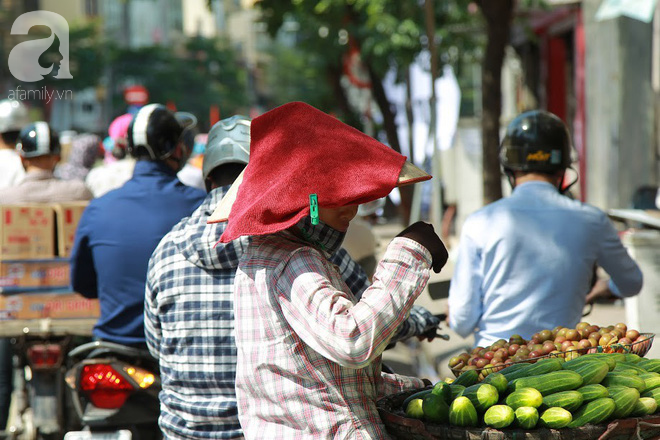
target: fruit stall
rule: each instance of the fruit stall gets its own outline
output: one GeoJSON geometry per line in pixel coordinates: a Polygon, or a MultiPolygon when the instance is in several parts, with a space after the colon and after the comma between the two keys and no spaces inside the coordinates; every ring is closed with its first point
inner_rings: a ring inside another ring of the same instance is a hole
{"type": "Polygon", "coordinates": [[[450,368],[456,377],[446,379],[424,389],[412,390],[385,397],[378,402],[380,415],[390,434],[397,439],[517,440],[522,439],[562,439],[587,440],[660,439],[660,359],[644,358],[653,343],[654,335],[627,328],[624,323],[601,327],[584,322],[571,329],[562,327],[539,332],[527,340],[513,334],[508,341],[500,340],[487,347],[477,347],[450,360],[450,368]]]}

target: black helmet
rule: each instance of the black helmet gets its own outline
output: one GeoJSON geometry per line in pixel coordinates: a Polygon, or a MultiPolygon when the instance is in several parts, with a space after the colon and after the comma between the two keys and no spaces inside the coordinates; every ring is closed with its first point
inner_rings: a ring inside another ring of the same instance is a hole
{"type": "Polygon", "coordinates": [[[20,132],[16,148],[21,157],[28,158],[32,158],[47,155],[60,155],[60,145],[59,138],[56,132],[51,129],[48,123],[42,121],[38,121],[27,125],[20,132]]]}
{"type": "Polygon", "coordinates": [[[567,127],[562,120],[550,112],[539,110],[535,110],[520,114],[508,125],[505,136],[501,144],[499,154],[500,162],[505,173],[509,174],[515,171],[551,173],[558,172],[569,168],[572,162],[572,145],[567,127]]]}
{"type": "Polygon", "coordinates": [[[128,129],[128,151],[133,157],[140,158],[149,158],[152,160],[163,160],[170,156],[174,151],[179,141],[183,131],[183,127],[175,118],[174,113],[161,104],[150,104],[141,108],[133,118],[128,129]]]}

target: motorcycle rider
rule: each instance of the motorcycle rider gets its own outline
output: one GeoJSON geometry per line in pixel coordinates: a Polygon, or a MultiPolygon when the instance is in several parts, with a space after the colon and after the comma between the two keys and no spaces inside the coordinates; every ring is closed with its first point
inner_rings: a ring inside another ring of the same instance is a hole
{"type": "Polygon", "coordinates": [[[55,177],[54,170],[60,159],[61,148],[58,135],[46,122],[38,121],[24,127],[20,132],[16,148],[26,173],[21,182],[16,185],[0,190],[0,204],[41,203],[74,201],[92,199],[92,194],[81,180],[60,180],[55,177]]]}
{"type": "MultiPolygon", "coordinates": [[[[191,216],[180,221],[161,241],[150,259],[145,300],[145,331],[148,346],[154,357],[159,359],[162,386],[160,427],[166,438],[243,438],[242,430],[238,421],[234,383],[236,372],[236,349],[234,338],[233,305],[233,281],[239,260],[248,244],[248,238],[243,237],[229,243],[216,243],[227,223],[207,223],[212,212],[249,161],[250,119],[237,115],[218,122],[209,132],[203,165],[203,175],[208,192],[205,201],[191,216]]],[[[343,248],[330,257],[350,289],[359,297],[369,285],[366,274],[343,248]]],[[[436,328],[440,321],[422,307],[416,307],[394,339],[420,335],[436,328]]]]}
{"type": "Polygon", "coordinates": [[[17,184],[23,178],[25,171],[18,155],[15,150],[15,146],[17,141],[20,130],[30,122],[27,109],[24,104],[16,100],[5,99],[0,101],[0,189],[17,184]]]}
{"type": "Polygon", "coordinates": [[[566,170],[571,166],[572,145],[567,127],[558,117],[546,111],[535,110],[520,114],[509,125],[501,145],[499,157],[503,172],[508,178],[513,190],[511,196],[494,202],[469,216],[463,226],[449,296],[449,324],[459,335],[466,337],[475,331],[475,345],[483,347],[516,334],[528,339],[536,332],[558,326],[573,327],[580,321],[585,303],[600,297],[628,297],[638,294],[642,286],[642,273],[623,246],[615,229],[604,212],[594,207],[569,198],[563,194],[576,180],[568,186],[563,186],[566,170]],[[598,280],[592,288],[593,267],[597,264],[611,276],[611,280],[598,280]]]}
{"type": "Polygon", "coordinates": [[[206,196],[203,191],[183,185],[176,176],[191,153],[183,138],[190,126],[178,122],[173,112],[159,104],[150,104],[141,108],[133,119],[128,129],[128,151],[137,160],[132,178],[119,188],[93,200],[84,212],[79,223],[71,256],[71,282],[74,290],[86,297],[100,299],[100,317],[93,330],[94,337],[116,343],[144,348],[145,342],[143,322],[145,282],[149,258],[160,240],[180,219],[191,214],[206,196]]]}
{"type": "MultiPolygon", "coordinates": [[[[92,199],[92,195],[83,182],[74,180],[66,181],[55,178],[53,171],[60,158],[60,143],[57,133],[45,122],[39,121],[25,125],[18,135],[16,148],[22,164],[26,172],[22,180],[16,185],[0,189],[0,205],[7,204],[66,202],[92,199]]],[[[0,398],[3,402],[0,406],[0,427],[4,428],[7,422],[9,401],[12,391],[11,346],[8,339],[2,339],[0,353],[0,398]]]]}

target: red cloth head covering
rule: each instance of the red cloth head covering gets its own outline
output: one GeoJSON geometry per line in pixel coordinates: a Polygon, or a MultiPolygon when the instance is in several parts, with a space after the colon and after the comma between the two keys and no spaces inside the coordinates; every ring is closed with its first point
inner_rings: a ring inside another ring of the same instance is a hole
{"type": "Polygon", "coordinates": [[[229,242],[241,236],[262,235],[278,232],[293,226],[304,216],[309,214],[309,194],[317,194],[319,207],[332,208],[368,202],[386,196],[395,187],[406,158],[385,145],[309,105],[301,102],[292,102],[274,109],[254,119],[251,124],[250,159],[228,218],[228,224],[221,238],[220,242],[229,242]]]}

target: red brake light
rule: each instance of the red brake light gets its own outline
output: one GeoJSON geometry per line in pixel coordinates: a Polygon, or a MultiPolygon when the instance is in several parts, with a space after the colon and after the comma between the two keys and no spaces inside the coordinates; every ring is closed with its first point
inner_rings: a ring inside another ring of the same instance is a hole
{"type": "Polygon", "coordinates": [[[81,390],[85,392],[93,405],[99,408],[108,409],[113,409],[120,408],[133,390],[133,386],[118,372],[112,366],[105,364],[84,365],[81,370],[80,385],[81,390]]]}
{"type": "Polygon", "coordinates": [[[62,359],[62,348],[57,344],[38,344],[28,347],[27,354],[30,364],[33,369],[42,369],[60,366],[62,359]]]}

